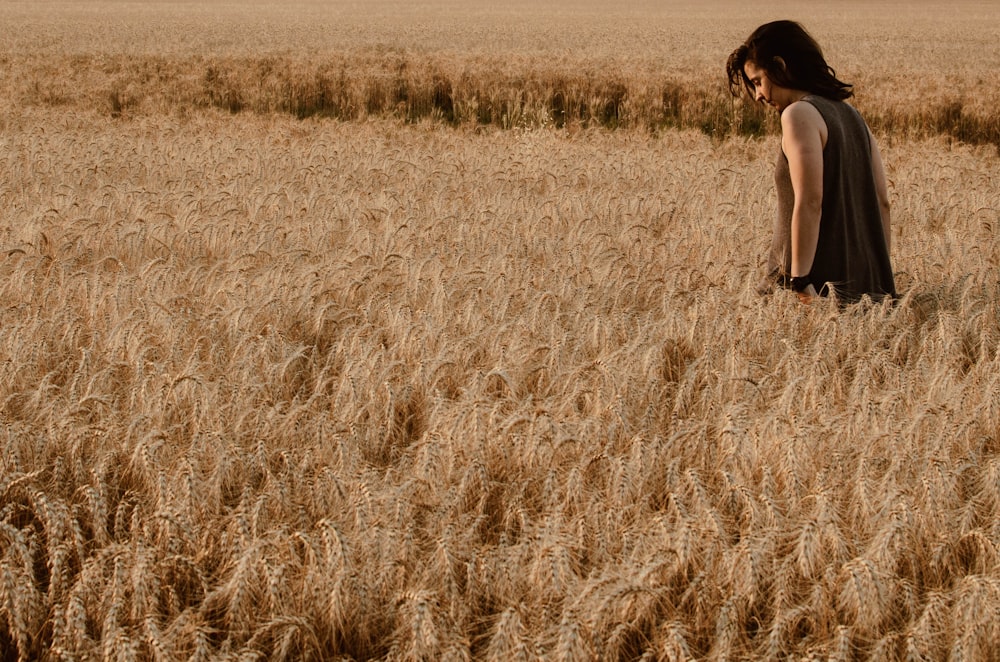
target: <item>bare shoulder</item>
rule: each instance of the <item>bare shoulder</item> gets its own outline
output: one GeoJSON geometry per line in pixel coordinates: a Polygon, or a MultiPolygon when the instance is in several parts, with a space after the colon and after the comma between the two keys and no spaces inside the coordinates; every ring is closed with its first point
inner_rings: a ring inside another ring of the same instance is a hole
{"type": "Polygon", "coordinates": [[[825,121],[817,108],[812,104],[806,101],[800,100],[788,105],[781,114],[781,121],[783,126],[787,124],[792,125],[812,125],[814,126],[825,125],[825,121]]]}
{"type": "Polygon", "coordinates": [[[828,134],[828,129],[826,123],[818,109],[812,104],[806,101],[799,100],[787,106],[781,114],[781,121],[783,137],[797,142],[802,140],[810,141],[818,137],[824,148],[828,134]]]}

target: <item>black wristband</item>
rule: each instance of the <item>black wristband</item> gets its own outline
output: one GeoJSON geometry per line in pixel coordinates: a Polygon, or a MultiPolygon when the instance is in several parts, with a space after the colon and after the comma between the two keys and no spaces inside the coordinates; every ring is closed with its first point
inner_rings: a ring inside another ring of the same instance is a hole
{"type": "Polygon", "coordinates": [[[794,291],[800,293],[805,292],[811,284],[810,278],[807,274],[806,276],[794,276],[789,279],[790,288],[794,291]]]}

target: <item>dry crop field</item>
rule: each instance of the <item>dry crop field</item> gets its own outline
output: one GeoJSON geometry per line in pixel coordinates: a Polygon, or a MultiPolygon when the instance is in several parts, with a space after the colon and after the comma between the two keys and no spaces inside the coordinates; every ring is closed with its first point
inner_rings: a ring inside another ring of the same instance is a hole
{"type": "Polygon", "coordinates": [[[999,8],[979,2],[773,4],[765,14],[736,2],[606,4],[366,3],[0,2],[0,512],[0,660],[470,660],[734,660],[757,659],[997,660],[1000,631],[1000,244],[999,8]],[[774,119],[724,96],[725,56],[757,23],[784,16],[800,19],[815,33],[877,130],[891,182],[899,305],[846,308],[754,293],[773,208],[774,119]]]}

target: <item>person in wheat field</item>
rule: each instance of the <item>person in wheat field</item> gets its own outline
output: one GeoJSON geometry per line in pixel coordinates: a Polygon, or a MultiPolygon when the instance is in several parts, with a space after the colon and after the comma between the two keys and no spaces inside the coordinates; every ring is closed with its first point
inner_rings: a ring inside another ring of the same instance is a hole
{"type": "Polygon", "coordinates": [[[780,286],[790,288],[806,303],[816,296],[835,295],[838,301],[855,302],[867,295],[874,300],[897,297],[890,259],[890,206],[882,157],[872,133],[859,112],[845,101],[853,96],[852,85],[840,81],[825,60],[818,42],[799,24],[792,21],[776,21],[759,26],[727,59],[730,92],[737,98],[745,90],[756,101],[773,106],[781,116],[781,147],[774,172],[778,203],[767,267],[768,273],[758,290],[765,294],[780,286]]]}

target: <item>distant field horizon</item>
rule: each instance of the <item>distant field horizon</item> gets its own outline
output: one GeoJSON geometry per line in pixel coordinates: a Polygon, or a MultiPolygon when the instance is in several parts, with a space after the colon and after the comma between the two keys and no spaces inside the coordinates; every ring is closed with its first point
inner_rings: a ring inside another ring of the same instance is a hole
{"type": "Polygon", "coordinates": [[[730,2],[717,0],[703,4],[626,3],[610,10],[594,2],[507,5],[437,2],[411,4],[379,1],[364,4],[311,2],[239,5],[223,2],[179,4],[118,2],[10,4],[0,6],[0,20],[31,29],[9,31],[0,44],[6,64],[0,75],[10,93],[0,103],[86,110],[113,116],[222,109],[229,112],[282,113],[350,120],[388,116],[407,120],[517,127],[600,125],[609,128],[696,128],[710,135],[759,135],[776,131],[776,122],[751,104],[733,104],[724,86],[724,62],[729,53],[761,20],[800,18],[818,38],[842,77],[855,85],[855,102],[877,131],[917,138],[942,135],[975,144],[1000,145],[1000,56],[994,46],[997,35],[989,20],[996,10],[983,2],[908,4],[904,21],[891,4],[855,2],[803,9],[795,3],[774,4],[763,14],[730,2]]]}

